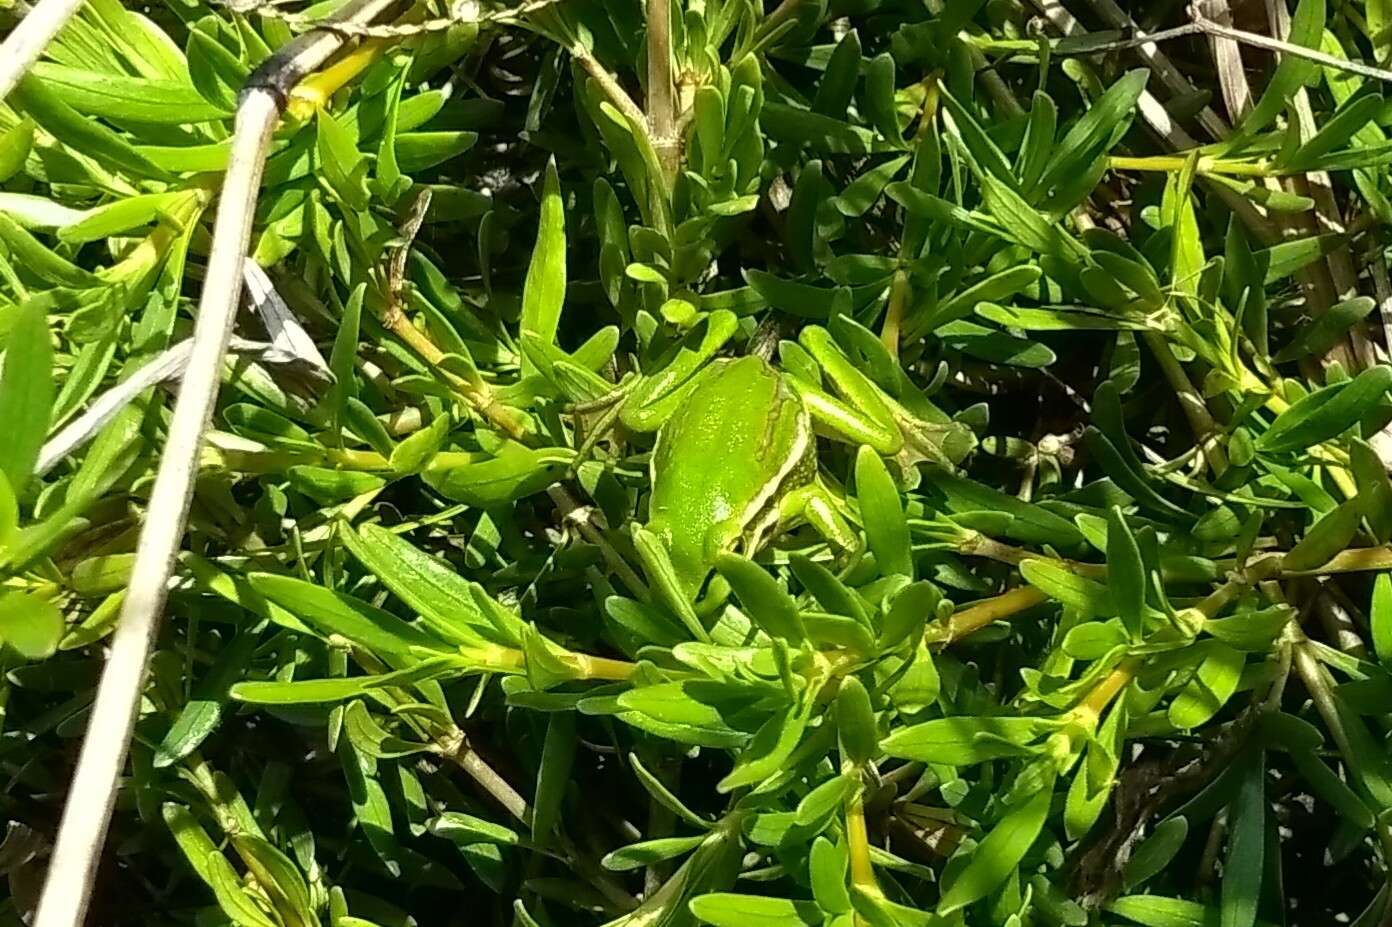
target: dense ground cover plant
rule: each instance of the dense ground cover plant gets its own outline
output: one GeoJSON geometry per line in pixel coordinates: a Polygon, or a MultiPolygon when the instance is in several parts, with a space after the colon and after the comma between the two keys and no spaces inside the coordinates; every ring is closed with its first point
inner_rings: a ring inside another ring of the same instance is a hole
{"type": "MultiPolygon", "coordinates": [[[[1392,756],[1387,745],[1392,687],[1392,367],[1385,366],[1388,113],[1377,68],[1392,48],[1385,2],[1211,5],[1209,34],[1138,52],[1118,6],[880,0],[558,1],[518,7],[405,5],[293,90],[263,177],[247,280],[255,305],[239,322],[90,915],[93,923],[662,925],[1381,924],[1391,922],[1392,756]]],[[[176,366],[202,276],[239,88],[272,52],[333,8],[90,0],[0,108],[0,622],[7,923],[30,917],[127,579],[169,411],[151,365],[176,366]]],[[[1150,32],[1186,21],[1176,4],[1132,10],[1150,32]]]]}

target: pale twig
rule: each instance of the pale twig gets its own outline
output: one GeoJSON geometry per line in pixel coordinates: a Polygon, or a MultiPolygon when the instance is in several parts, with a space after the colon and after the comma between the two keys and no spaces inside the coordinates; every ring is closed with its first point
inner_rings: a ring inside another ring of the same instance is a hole
{"type": "MultiPolygon", "coordinates": [[[[1330,252],[1320,264],[1309,268],[1309,273],[1301,274],[1301,281],[1317,298],[1310,303],[1312,312],[1326,310],[1341,299],[1354,295],[1357,289],[1356,277],[1347,249],[1339,248],[1330,252]]],[[[1307,234],[1332,231],[1341,233],[1346,232],[1329,174],[1323,171],[1311,171],[1304,174],[1304,191],[1299,190],[1301,179],[1295,176],[1285,182],[1292,192],[1309,194],[1315,205],[1315,221],[1301,230],[1307,234]]],[[[1324,358],[1337,360],[1346,368],[1356,368],[1359,363],[1372,365],[1370,346],[1360,330],[1354,327],[1325,352],[1324,358]]],[[[1295,126],[1301,141],[1307,141],[1318,132],[1307,90],[1302,85],[1290,97],[1295,126]]],[[[1283,39],[1290,33],[1290,14],[1283,0],[1267,0],[1268,19],[1275,35],[1283,39]]]]}
{"type": "Polygon", "coordinates": [[[447,30],[457,25],[472,24],[518,22],[529,14],[563,1],[561,0],[529,0],[515,7],[492,11],[481,11],[475,0],[460,0],[451,6],[450,15],[423,20],[418,22],[386,25],[331,21],[279,10],[275,2],[227,3],[221,4],[239,12],[253,12],[283,21],[291,28],[330,31],[343,36],[382,39],[402,39],[447,30]]]}
{"type": "Polygon", "coordinates": [[[40,0],[8,35],[0,47],[0,100],[4,99],[40,57],[47,46],[82,5],[82,0],[40,0]]]}
{"type": "MultiPolygon", "coordinates": [[[[171,418],[164,450],[148,504],[129,583],[65,806],[33,927],[78,927],[83,923],[140,703],[148,658],[167,597],[168,583],[185,528],[204,435],[212,413],[241,289],[245,255],[251,234],[254,209],[269,142],[291,88],[344,44],[342,36],[320,31],[293,40],[265,62],[251,77],[237,108],[228,169],[224,178],[187,369],[171,418]]],[[[339,11],[342,18],[368,22],[393,5],[397,0],[352,0],[339,11]]]]}
{"type": "MultiPolygon", "coordinates": [[[[1173,120],[1165,106],[1151,93],[1143,90],[1137,102],[1137,108],[1142,117],[1155,133],[1174,150],[1185,151],[1198,146],[1198,142],[1181,126],[1173,120]]],[[[1265,216],[1249,199],[1227,186],[1217,184],[1209,187],[1244,223],[1264,245],[1274,244],[1278,237],[1265,216]]],[[[1077,40],[1089,35],[1087,31],[1057,0],[1033,0],[1035,5],[1049,22],[1064,36],[1077,40]]],[[[1155,41],[1153,35],[1143,41],[1155,41]]]]}
{"type": "Polygon", "coordinates": [[[243,277],[246,298],[253,312],[261,319],[272,347],[298,361],[321,382],[332,382],[332,377],[328,364],[309,335],[276,289],[266,272],[252,258],[246,258],[243,277]]]}
{"type": "MultiPolygon", "coordinates": [[[[193,346],[193,339],[186,339],[160,353],[143,365],[133,374],[94,400],[83,414],[69,423],[43,445],[35,469],[35,475],[41,477],[91,439],[125,407],[147,389],[158,384],[182,378],[188,365],[193,346]]],[[[299,358],[275,345],[233,338],[229,345],[229,352],[251,356],[270,363],[295,363],[299,358]]]]}
{"type": "Polygon", "coordinates": [[[1341,58],[1310,48],[1267,36],[1226,26],[1198,14],[1192,22],[1152,33],[1133,35],[1125,38],[1101,40],[1095,43],[1080,43],[1075,41],[1054,49],[1058,54],[1087,55],[1144,47],[1156,43],[1199,34],[1233,40],[1239,43],[1300,57],[1320,65],[1382,82],[1392,82],[1392,71],[1362,62],[1341,58]]]}
{"type": "MultiPolygon", "coordinates": [[[[1153,38],[1136,44],[1137,54],[1172,94],[1189,95],[1195,93],[1195,89],[1189,79],[1154,42],[1153,38]]],[[[1089,5],[1102,19],[1115,28],[1133,33],[1140,33],[1137,25],[1126,10],[1122,9],[1114,0],[1088,0],[1089,5]]],[[[1231,127],[1212,107],[1205,105],[1196,116],[1200,125],[1216,139],[1222,139],[1231,134],[1231,127]]]]}
{"type": "Polygon", "coordinates": [[[647,0],[647,87],[646,110],[655,148],[669,185],[675,179],[680,163],[680,143],[675,131],[678,117],[672,67],[671,0],[647,0]]]}
{"type": "MultiPolygon", "coordinates": [[[[1240,45],[1230,38],[1211,36],[1219,83],[1229,117],[1236,122],[1244,119],[1254,104],[1254,99],[1241,56],[1240,45]]],[[[1202,0],[1204,14],[1217,23],[1228,26],[1232,25],[1232,12],[1228,0],[1202,0]]]]}

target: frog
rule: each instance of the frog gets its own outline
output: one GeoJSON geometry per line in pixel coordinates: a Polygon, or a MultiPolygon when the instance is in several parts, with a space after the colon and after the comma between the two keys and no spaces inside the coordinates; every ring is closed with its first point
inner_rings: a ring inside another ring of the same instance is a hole
{"type": "Polygon", "coordinates": [[[803,517],[842,551],[854,551],[860,542],[817,473],[816,439],[808,409],[795,389],[763,358],[753,355],[712,361],[659,430],[649,461],[651,485],[647,528],[665,544],[683,592],[694,599],[719,553],[736,550],[751,553],[763,546],[779,526],[803,517]]]}
{"type": "Polygon", "coordinates": [[[863,542],[846,515],[852,508],[819,474],[817,440],[819,436],[870,447],[886,457],[898,457],[907,467],[924,458],[948,466],[961,459],[975,442],[969,428],[959,423],[926,421],[912,415],[865,376],[839,350],[825,329],[808,325],[798,339],[807,357],[820,366],[813,370],[803,363],[799,372],[776,369],[765,356],[751,355],[709,358],[685,380],[668,377],[665,390],[648,392],[646,405],[620,411],[619,418],[629,430],[657,430],[649,462],[651,492],[647,528],[665,544],[684,595],[695,599],[721,553],[737,552],[751,557],[788,526],[803,520],[821,534],[843,562],[853,562],[863,542]],[[811,379],[823,370],[844,399],[831,395],[811,379]]]}

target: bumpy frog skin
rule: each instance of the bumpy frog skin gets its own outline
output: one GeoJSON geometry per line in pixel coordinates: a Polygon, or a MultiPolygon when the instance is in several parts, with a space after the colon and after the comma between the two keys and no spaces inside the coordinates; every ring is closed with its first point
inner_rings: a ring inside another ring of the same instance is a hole
{"type": "Polygon", "coordinates": [[[804,512],[816,482],[816,446],[810,418],[803,401],[766,361],[753,356],[713,362],[700,376],[700,381],[659,431],[650,464],[652,483],[648,527],[665,542],[685,592],[695,595],[719,553],[741,546],[747,550],[756,549],[782,519],[804,512]]]}

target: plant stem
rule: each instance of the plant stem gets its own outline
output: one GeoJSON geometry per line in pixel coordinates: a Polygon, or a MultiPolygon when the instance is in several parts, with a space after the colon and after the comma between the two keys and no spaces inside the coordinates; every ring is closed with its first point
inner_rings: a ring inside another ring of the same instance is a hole
{"type": "Polygon", "coordinates": [[[855,775],[857,781],[844,801],[846,841],[851,881],[853,885],[873,895],[880,894],[870,854],[870,847],[864,809],[864,789],[859,766],[848,760],[843,762],[842,775],[855,775]]]}
{"type": "Polygon", "coordinates": [[[1195,435],[1196,442],[1216,476],[1220,476],[1227,468],[1228,461],[1218,438],[1220,431],[1205,402],[1193,385],[1183,367],[1175,357],[1168,341],[1160,333],[1148,331],[1143,334],[1147,344],[1151,350],[1176,396],[1195,435]]]}
{"type": "Polygon", "coordinates": [[[671,0],[647,0],[647,119],[653,135],[653,144],[668,185],[675,180],[680,164],[680,143],[675,131],[677,118],[674,81],[672,72],[671,15],[671,0]]]}
{"type": "MultiPolygon", "coordinates": [[[[215,402],[242,287],[243,269],[265,157],[287,91],[343,45],[343,38],[327,32],[311,32],[289,43],[266,61],[250,79],[237,110],[230,161],[220,197],[188,367],[179,390],[137,548],[136,558],[109,657],[101,678],[35,918],[34,927],[77,927],[83,922],[138,711],[149,656],[167,598],[174,561],[186,524],[202,445],[215,402]]],[[[370,20],[385,11],[393,0],[351,0],[336,14],[342,19],[370,20]]]]}
{"type": "Polygon", "coordinates": [[[647,602],[651,599],[650,591],[630,565],[626,562],[591,519],[589,509],[581,507],[564,484],[558,483],[546,490],[557,506],[564,520],[574,525],[585,540],[598,548],[607,565],[640,601],[647,602]]]}
{"type": "Polygon", "coordinates": [[[483,381],[471,382],[442,367],[445,355],[429,336],[419,330],[402,313],[396,312],[384,316],[381,321],[386,328],[404,342],[451,384],[468,405],[492,425],[514,440],[526,443],[530,434],[523,420],[513,408],[498,403],[491,388],[483,381]]]}
{"type": "Polygon", "coordinates": [[[1126,659],[1091,689],[1081,702],[1071,710],[1074,718],[1092,730],[1111,701],[1129,685],[1141,668],[1142,662],[1140,658],[1132,657],[1126,659]]]}
{"type": "Polygon", "coordinates": [[[900,339],[900,333],[910,294],[910,284],[907,272],[903,268],[895,271],[891,285],[886,313],[881,332],[881,341],[892,357],[897,359],[900,339]]]}
{"type": "MultiPolygon", "coordinates": [[[[1128,156],[1109,156],[1108,167],[1113,170],[1125,171],[1177,173],[1185,169],[1188,160],[1186,154],[1132,157],[1128,156]]],[[[1259,177],[1272,176],[1277,170],[1265,160],[1247,161],[1238,161],[1201,156],[1196,167],[1196,173],[1259,177]]]]}
{"type": "Polygon", "coordinates": [[[646,124],[646,117],[642,110],[625,91],[618,81],[593,55],[588,49],[578,46],[571,49],[571,54],[614,106],[630,120],[641,125],[646,124]]]}
{"type": "Polygon", "coordinates": [[[925,630],[925,641],[929,646],[941,649],[993,623],[1040,604],[1048,598],[1033,586],[1022,586],[973,604],[954,613],[945,624],[934,624],[925,630]]]}

